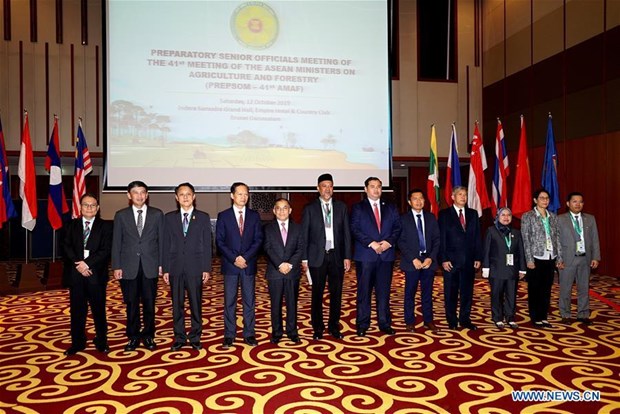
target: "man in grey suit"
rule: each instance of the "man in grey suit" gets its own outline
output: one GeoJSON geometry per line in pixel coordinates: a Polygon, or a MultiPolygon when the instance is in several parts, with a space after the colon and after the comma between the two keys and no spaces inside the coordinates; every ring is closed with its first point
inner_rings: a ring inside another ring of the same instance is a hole
{"type": "Polygon", "coordinates": [[[563,323],[571,323],[571,298],[573,282],[577,284],[577,320],[587,325],[591,325],[589,303],[589,279],[591,270],[598,267],[600,259],[600,249],[597,226],[594,216],[582,212],[584,202],[582,193],[574,192],[568,195],[567,200],[568,212],[558,217],[559,238],[562,249],[558,259],[560,293],[559,304],[560,313],[563,323]]]}
{"type": "Polygon", "coordinates": [[[126,333],[129,340],[124,351],[134,351],[142,339],[146,349],[153,350],[157,347],[154,341],[155,331],[155,302],[158,276],[162,273],[162,265],[164,217],[162,211],[156,208],[147,206],[148,188],[143,181],[133,181],[128,185],[127,194],[132,206],[119,210],[115,215],[112,249],[112,267],[115,279],[120,281],[124,301],[126,305],[127,319],[126,333]],[[141,332],[140,327],[140,303],[142,303],[142,314],[144,325],[141,332]]]}

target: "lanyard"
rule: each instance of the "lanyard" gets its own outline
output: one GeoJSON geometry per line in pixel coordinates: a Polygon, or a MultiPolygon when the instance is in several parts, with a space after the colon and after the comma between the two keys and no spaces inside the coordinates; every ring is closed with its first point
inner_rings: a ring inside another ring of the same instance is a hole
{"type": "Polygon", "coordinates": [[[512,242],[511,238],[510,236],[512,235],[510,235],[505,237],[505,242],[508,249],[508,251],[510,251],[512,242]]]}

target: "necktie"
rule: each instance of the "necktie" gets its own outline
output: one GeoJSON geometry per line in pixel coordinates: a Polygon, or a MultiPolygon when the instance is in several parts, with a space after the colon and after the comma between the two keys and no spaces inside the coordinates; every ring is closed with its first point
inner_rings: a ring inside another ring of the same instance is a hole
{"type": "Polygon", "coordinates": [[[329,204],[327,203],[328,204],[324,204],[325,214],[325,228],[331,228],[332,221],[331,216],[331,210],[329,204]]]}
{"type": "Polygon", "coordinates": [[[462,209],[459,209],[459,220],[461,225],[464,231],[465,229],[466,231],[466,224],[462,209]]]}
{"type": "Polygon", "coordinates": [[[183,213],[183,232],[185,237],[187,234],[189,224],[188,217],[188,213],[183,213]]]}
{"type": "Polygon", "coordinates": [[[426,251],[425,239],[423,231],[421,216],[423,216],[421,214],[417,214],[417,229],[419,241],[419,246],[421,254],[422,253],[426,251]]]}
{"type": "Polygon", "coordinates": [[[140,237],[141,237],[143,229],[143,214],[142,216],[143,211],[141,210],[137,210],[138,215],[137,220],[137,231],[140,237]]]}
{"type": "Polygon", "coordinates": [[[582,234],[581,226],[579,220],[579,216],[575,214],[573,224],[574,222],[574,228],[577,234],[577,241],[581,241],[581,232],[582,234]]]}
{"type": "Polygon", "coordinates": [[[91,232],[90,223],[90,221],[85,221],[85,225],[83,233],[83,243],[84,247],[86,247],[89,236],[91,232]]]}
{"type": "Polygon", "coordinates": [[[243,235],[244,225],[243,215],[243,211],[240,210],[239,213],[239,218],[238,222],[239,226],[239,231],[241,236],[243,235]]]}
{"type": "Polygon", "coordinates": [[[285,223],[281,223],[281,234],[284,245],[286,245],[287,237],[287,231],[285,225],[285,223]]]}
{"type": "Polygon", "coordinates": [[[381,221],[378,208],[378,204],[375,202],[373,205],[373,209],[376,222],[379,233],[381,230],[381,221]]]}

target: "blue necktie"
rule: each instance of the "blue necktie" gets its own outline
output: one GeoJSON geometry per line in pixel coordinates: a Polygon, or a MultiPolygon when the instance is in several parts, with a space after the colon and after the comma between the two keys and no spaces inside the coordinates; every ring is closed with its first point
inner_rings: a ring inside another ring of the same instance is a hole
{"type": "Polygon", "coordinates": [[[417,229],[419,241],[420,252],[422,253],[426,251],[425,237],[424,236],[421,217],[422,216],[421,214],[417,214],[417,229]]]}
{"type": "Polygon", "coordinates": [[[188,217],[188,213],[183,213],[183,232],[185,237],[187,234],[189,224],[188,217]]]}

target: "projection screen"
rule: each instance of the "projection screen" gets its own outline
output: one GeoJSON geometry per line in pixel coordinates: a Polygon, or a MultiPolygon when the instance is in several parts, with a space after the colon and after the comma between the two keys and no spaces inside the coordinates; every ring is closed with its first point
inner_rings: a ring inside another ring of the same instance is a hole
{"type": "Polygon", "coordinates": [[[105,190],[121,190],[132,180],[141,179],[154,189],[168,190],[183,181],[190,181],[201,191],[226,191],[234,181],[244,181],[254,189],[297,191],[316,187],[316,176],[330,171],[338,187],[359,189],[368,176],[378,176],[387,187],[391,177],[391,105],[388,61],[388,8],[386,0],[305,1],[297,0],[261,2],[217,1],[150,1],[108,0],[104,3],[105,73],[105,190]]]}

